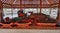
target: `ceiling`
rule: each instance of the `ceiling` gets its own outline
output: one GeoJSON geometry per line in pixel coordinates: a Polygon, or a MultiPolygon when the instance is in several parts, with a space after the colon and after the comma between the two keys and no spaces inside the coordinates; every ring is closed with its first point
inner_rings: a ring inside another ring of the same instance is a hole
{"type": "Polygon", "coordinates": [[[20,7],[21,6],[21,7],[40,7],[41,4],[42,2],[42,7],[50,7],[52,4],[53,6],[58,6],[59,0],[1,0],[4,7],[20,7]],[[20,4],[22,4],[20,5],[20,4]],[[22,6],[21,5],[22,5],[22,6]]]}

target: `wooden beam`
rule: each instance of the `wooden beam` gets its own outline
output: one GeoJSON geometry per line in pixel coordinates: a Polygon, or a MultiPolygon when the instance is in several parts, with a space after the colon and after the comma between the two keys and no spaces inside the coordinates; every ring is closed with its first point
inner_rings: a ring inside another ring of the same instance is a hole
{"type": "Polygon", "coordinates": [[[22,0],[20,0],[20,8],[22,11],[22,0]]]}
{"type": "Polygon", "coordinates": [[[14,0],[13,4],[15,4],[16,0],[14,0]]]}
{"type": "MultiPolygon", "coordinates": [[[[34,8],[32,7],[37,8],[38,7],[39,9],[40,5],[39,3],[39,5],[33,4],[32,5],[26,4],[24,5],[23,3],[22,8],[26,8],[24,7],[28,8],[26,7],[30,8],[34,8]]],[[[50,7],[50,5],[45,5],[47,4],[40,6],[43,7],[48,8],[46,7],[50,8],[49,7],[51,8],[51,7],[56,7],[58,6],[53,6],[53,5],[50,7]]],[[[11,7],[11,6],[11,5],[4,4],[4,7],[11,7]]],[[[13,5],[12,6],[12,7],[18,7],[19,9],[20,5],[15,5],[17,4],[13,5]]]]}
{"type": "MultiPolygon", "coordinates": [[[[31,6],[29,5],[41,5],[39,4],[14,4],[2,3],[3,4],[9,5],[18,6],[27,5],[31,6]]],[[[42,4],[43,7],[43,5],[47,7],[46,5],[51,6],[49,5],[53,6],[51,5],[56,5],[60,3],[56,3],[52,4],[42,4]]]]}
{"type": "Polygon", "coordinates": [[[47,0],[45,1],[49,4],[51,3],[47,0]]]}
{"type": "Polygon", "coordinates": [[[58,15],[57,22],[60,22],[60,0],[59,0],[58,11],[58,15]]]}
{"type": "Polygon", "coordinates": [[[0,1],[0,9],[3,7],[2,4],[1,0],[0,1]]]}
{"type": "Polygon", "coordinates": [[[42,0],[40,0],[40,14],[41,12],[42,4],[42,0]]]}
{"type": "MultiPolygon", "coordinates": [[[[9,6],[5,6],[2,8],[20,8],[20,6],[11,6],[13,7],[9,6]]],[[[42,7],[43,8],[56,8],[56,6],[52,7],[48,7],[50,6],[46,7],[42,7]]],[[[37,7],[21,7],[24,8],[37,8],[37,7]]],[[[39,6],[38,9],[39,8],[40,8],[39,6]]]]}
{"type": "Polygon", "coordinates": [[[52,1],[50,0],[47,1],[51,4],[52,4],[52,1]]]}

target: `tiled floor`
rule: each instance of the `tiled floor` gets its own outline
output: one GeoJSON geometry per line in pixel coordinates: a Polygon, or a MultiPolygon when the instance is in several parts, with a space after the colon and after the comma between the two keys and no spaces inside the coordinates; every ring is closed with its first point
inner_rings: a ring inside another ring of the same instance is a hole
{"type": "Polygon", "coordinates": [[[40,29],[42,30],[32,29],[0,29],[0,33],[60,33],[60,30],[44,30],[40,29]]]}

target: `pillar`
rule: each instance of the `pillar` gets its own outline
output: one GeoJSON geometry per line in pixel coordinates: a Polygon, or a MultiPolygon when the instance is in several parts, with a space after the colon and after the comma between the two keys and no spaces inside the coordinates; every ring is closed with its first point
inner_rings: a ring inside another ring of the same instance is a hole
{"type": "Polygon", "coordinates": [[[0,0],[0,23],[3,17],[2,16],[2,9],[3,11],[2,7],[3,9],[2,5],[2,1],[0,0]]]}

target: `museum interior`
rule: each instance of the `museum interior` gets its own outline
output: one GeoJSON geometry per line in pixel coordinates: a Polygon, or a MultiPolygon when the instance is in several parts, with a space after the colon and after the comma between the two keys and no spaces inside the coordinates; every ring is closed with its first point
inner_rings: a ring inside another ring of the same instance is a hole
{"type": "Polygon", "coordinates": [[[55,29],[60,27],[60,11],[59,13],[60,9],[60,0],[0,0],[0,28],[9,28],[9,29],[13,28],[20,29],[45,29],[43,28],[48,29],[55,29]]]}

